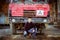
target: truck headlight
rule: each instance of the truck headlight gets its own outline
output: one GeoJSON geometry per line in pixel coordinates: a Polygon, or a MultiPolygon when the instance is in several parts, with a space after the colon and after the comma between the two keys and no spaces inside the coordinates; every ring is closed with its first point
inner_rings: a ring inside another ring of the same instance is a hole
{"type": "Polygon", "coordinates": [[[13,19],[12,18],[12,22],[15,22],[17,20],[13,19]]]}
{"type": "Polygon", "coordinates": [[[44,19],[43,22],[47,22],[47,19],[44,19]]]}

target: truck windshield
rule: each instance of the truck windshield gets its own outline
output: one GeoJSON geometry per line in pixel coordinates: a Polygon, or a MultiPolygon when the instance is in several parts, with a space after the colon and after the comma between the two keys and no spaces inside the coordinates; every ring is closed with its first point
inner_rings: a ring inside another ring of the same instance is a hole
{"type": "Polygon", "coordinates": [[[46,1],[48,0],[44,1],[46,0],[14,0],[11,2],[16,3],[20,3],[29,4],[33,4],[36,3],[34,4],[39,3],[48,3],[46,1]]]}

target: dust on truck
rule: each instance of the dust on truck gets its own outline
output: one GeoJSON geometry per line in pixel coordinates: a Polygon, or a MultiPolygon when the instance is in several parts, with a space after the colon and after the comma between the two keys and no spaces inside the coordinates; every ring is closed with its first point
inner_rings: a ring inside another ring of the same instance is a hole
{"type": "Polygon", "coordinates": [[[30,1],[26,3],[22,3],[18,2],[16,3],[14,2],[9,4],[9,15],[8,13],[9,17],[9,20],[11,28],[12,31],[13,29],[13,23],[26,23],[29,17],[30,18],[31,18],[33,23],[40,23],[40,24],[44,23],[42,24],[49,23],[49,10],[50,12],[49,4],[47,3],[40,3],[36,2],[38,3],[34,2],[35,3],[31,2],[33,3],[29,3],[30,1]]]}

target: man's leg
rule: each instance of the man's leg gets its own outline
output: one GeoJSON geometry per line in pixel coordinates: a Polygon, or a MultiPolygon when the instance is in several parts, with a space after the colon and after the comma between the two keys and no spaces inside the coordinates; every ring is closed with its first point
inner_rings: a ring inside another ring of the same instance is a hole
{"type": "Polygon", "coordinates": [[[36,37],[37,29],[38,28],[35,28],[35,32],[33,32],[32,36],[35,37],[36,37]]]}
{"type": "Polygon", "coordinates": [[[32,35],[32,36],[36,36],[36,32],[35,31],[32,35]]]}
{"type": "Polygon", "coordinates": [[[28,36],[27,35],[27,31],[24,31],[24,37],[28,36]]]}

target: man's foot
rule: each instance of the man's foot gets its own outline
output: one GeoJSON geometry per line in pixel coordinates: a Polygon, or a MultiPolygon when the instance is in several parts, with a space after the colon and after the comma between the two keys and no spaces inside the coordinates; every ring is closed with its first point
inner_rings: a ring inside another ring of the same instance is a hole
{"type": "Polygon", "coordinates": [[[32,37],[29,36],[26,36],[28,39],[32,37]]]}

